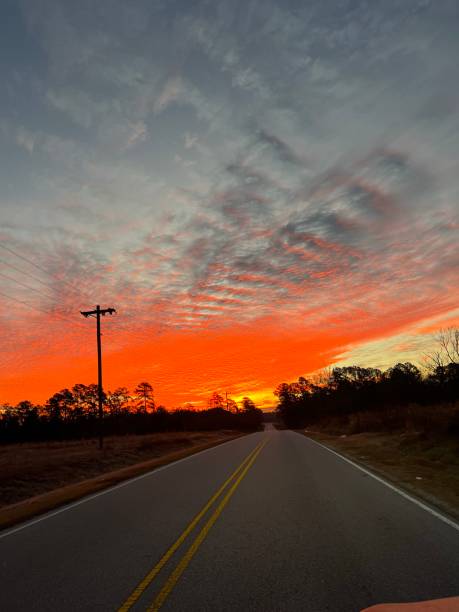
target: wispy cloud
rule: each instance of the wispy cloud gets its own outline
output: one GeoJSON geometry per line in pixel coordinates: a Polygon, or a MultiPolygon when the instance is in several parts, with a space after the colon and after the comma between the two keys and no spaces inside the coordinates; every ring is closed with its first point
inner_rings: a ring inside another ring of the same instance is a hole
{"type": "Polygon", "coordinates": [[[2,241],[40,267],[42,271],[8,253],[0,272],[13,275],[14,281],[1,278],[0,291],[31,304],[32,308],[3,301],[4,360],[15,364],[8,390],[27,378],[32,362],[38,373],[65,351],[72,363],[58,375],[59,384],[71,384],[69,376],[92,371],[78,364],[93,351],[61,317],[76,317],[80,307],[101,301],[116,305],[121,313],[107,331],[106,352],[117,378],[125,376],[122,364],[129,360],[129,380],[149,371],[164,391],[165,401],[181,401],[183,388],[201,398],[203,375],[209,388],[247,384],[260,394],[283,377],[293,377],[339,358],[350,347],[379,347],[382,361],[404,342],[389,339],[436,317],[447,316],[457,305],[458,178],[456,157],[459,129],[459,88],[454,80],[458,48],[456,3],[388,2],[381,6],[343,5],[315,2],[293,8],[275,0],[265,3],[184,3],[130,4],[101,1],[96,12],[89,5],[45,0],[39,8],[22,2],[16,37],[23,47],[5,78],[8,94],[0,118],[2,143],[2,241]],[[18,281],[29,284],[40,291],[26,290],[18,281]]]}

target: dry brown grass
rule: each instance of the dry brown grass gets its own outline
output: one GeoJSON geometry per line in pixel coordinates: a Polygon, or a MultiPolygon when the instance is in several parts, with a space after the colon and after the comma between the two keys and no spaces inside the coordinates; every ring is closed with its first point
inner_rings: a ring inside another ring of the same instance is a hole
{"type": "Polygon", "coordinates": [[[319,441],[367,467],[417,496],[434,505],[453,517],[459,520],[459,438],[454,436],[401,431],[392,433],[369,432],[347,435],[343,434],[339,435],[315,431],[307,431],[306,435],[319,441]]]}
{"type": "Polygon", "coordinates": [[[349,414],[339,415],[324,418],[314,428],[333,434],[355,434],[367,432],[410,432],[423,433],[430,436],[443,436],[459,432],[459,402],[453,404],[413,405],[384,407],[377,410],[366,410],[349,414]]]}
{"type": "Polygon", "coordinates": [[[54,490],[140,463],[159,458],[181,451],[189,451],[197,450],[204,446],[212,445],[240,435],[238,432],[226,431],[215,432],[186,432],[162,433],[140,436],[110,437],[106,439],[104,451],[99,451],[97,440],[90,440],[9,445],[0,448],[0,472],[1,476],[0,499],[0,508],[54,490]]]}

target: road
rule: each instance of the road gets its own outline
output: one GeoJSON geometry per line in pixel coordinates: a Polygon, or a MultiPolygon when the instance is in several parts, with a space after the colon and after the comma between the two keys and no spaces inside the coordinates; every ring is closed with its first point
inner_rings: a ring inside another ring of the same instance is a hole
{"type": "Polygon", "coordinates": [[[33,522],[0,534],[0,611],[148,610],[203,611],[314,611],[353,612],[376,603],[427,599],[459,595],[459,530],[322,447],[295,432],[270,430],[246,436],[164,467],[33,522]],[[236,469],[240,468],[216,500],[210,499],[236,469]],[[196,514],[199,521],[185,531],[196,514]]]}

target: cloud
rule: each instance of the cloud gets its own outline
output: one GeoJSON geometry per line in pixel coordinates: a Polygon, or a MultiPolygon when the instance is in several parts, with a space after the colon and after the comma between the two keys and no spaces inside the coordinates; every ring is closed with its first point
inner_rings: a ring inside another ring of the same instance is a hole
{"type": "Polygon", "coordinates": [[[16,134],[16,141],[19,146],[25,148],[29,153],[33,153],[36,143],[36,136],[29,131],[21,127],[19,127],[16,134]]]}
{"type": "Polygon", "coordinates": [[[64,89],[57,91],[52,89],[47,92],[47,98],[50,104],[56,109],[67,114],[75,123],[87,129],[94,125],[98,118],[102,117],[109,109],[109,102],[105,100],[101,101],[97,101],[86,93],[78,90],[64,89]]]}
{"type": "Polygon", "coordinates": [[[162,90],[154,104],[153,108],[154,112],[158,113],[162,111],[167,108],[170,104],[178,100],[181,96],[185,89],[184,84],[180,77],[170,77],[165,83],[162,90]]]}
{"type": "Polygon", "coordinates": [[[256,135],[257,140],[261,145],[265,145],[271,149],[276,155],[280,161],[291,164],[295,166],[304,167],[305,165],[305,160],[295,153],[290,146],[289,146],[281,139],[272,134],[269,133],[262,129],[259,129],[256,135]]]}
{"type": "MultiPolygon", "coordinates": [[[[5,193],[1,202],[3,239],[44,269],[41,278],[59,307],[53,324],[58,350],[86,351],[57,315],[73,316],[74,306],[102,299],[120,309],[107,350],[118,370],[139,345],[162,384],[170,390],[169,376],[191,381],[197,391],[203,369],[193,370],[193,357],[184,346],[189,339],[210,376],[208,386],[228,384],[234,361],[244,362],[233,374],[266,390],[277,375],[293,376],[329,363],[348,349],[384,338],[436,316],[446,316],[457,302],[457,204],[458,88],[453,78],[458,45],[454,32],[455,3],[394,2],[369,7],[367,3],[221,3],[135,4],[101,1],[96,11],[87,3],[44,1],[38,7],[22,2],[25,30],[16,34],[23,53],[36,61],[30,78],[8,78],[8,96],[0,115],[4,140],[0,170],[5,193]],[[165,355],[144,346],[161,334],[165,355]],[[177,354],[185,352],[183,372],[177,354]]],[[[4,358],[27,362],[57,355],[43,331],[47,316],[36,311],[28,318],[24,310],[15,320],[4,358]]],[[[2,288],[48,313],[51,305],[44,296],[27,294],[13,281],[2,288]]],[[[13,60],[13,72],[25,74],[18,59],[13,60]]],[[[141,367],[134,356],[130,368],[141,367]]]]}
{"type": "Polygon", "coordinates": [[[184,145],[186,149],[191,149],[196,146],[199,140],[197,135],[193,135],[187,132],[185,134],[185,140],[184,145]]]}

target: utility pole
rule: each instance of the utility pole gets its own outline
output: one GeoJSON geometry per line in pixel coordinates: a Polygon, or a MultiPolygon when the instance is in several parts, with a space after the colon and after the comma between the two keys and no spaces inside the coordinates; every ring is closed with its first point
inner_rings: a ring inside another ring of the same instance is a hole
{"type": "Polygon", "coordinates": [[[97,305],[95,310],[89,311],[79,311],[85,318],[93,316],[96,317],[97,325],[97,342],[98,364],[98,408],[99,430],[99,448],[103,449],[103,397],[102,374],[102,358],[101,335],[101,326],[100,317],[109,314],[111,315],[117,312],[114,308],[101,309],[99,305],[97,305]]]}

